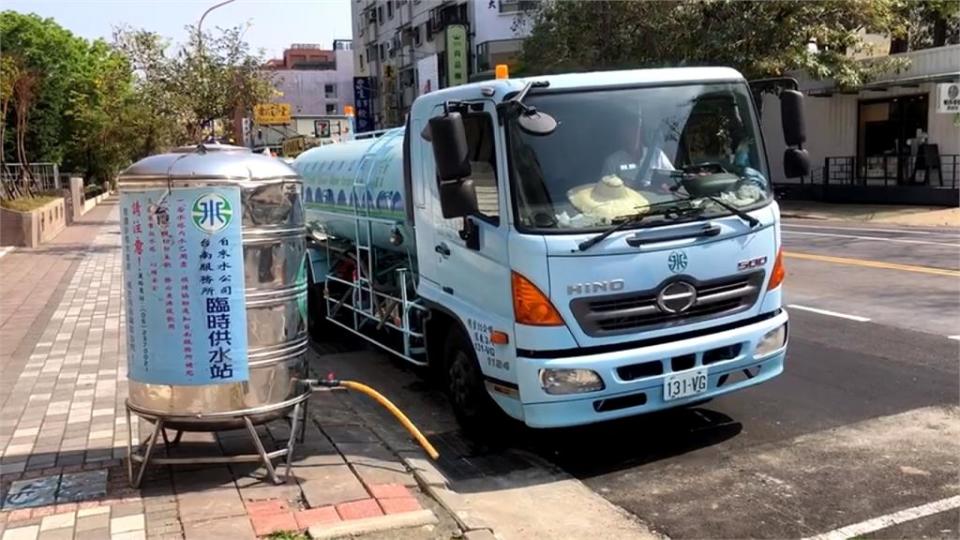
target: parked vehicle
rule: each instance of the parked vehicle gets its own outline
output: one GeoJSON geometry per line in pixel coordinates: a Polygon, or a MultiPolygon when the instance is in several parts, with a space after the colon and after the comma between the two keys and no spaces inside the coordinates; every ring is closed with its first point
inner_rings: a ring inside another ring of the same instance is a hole
{"type": "MultiPolygon", "coordinates": [[[[311,317],[357,334],[402,359],[438,370],[459,420],[467,427],[484,426],[499,410],[536,428],[590,423],[694,403],[766,381],[783,372],[789,319],[780,299],[784,275],[778,207],[773,198],[755,101],[745,78],[728,68],[680,68],[556,75],[520,80],[505,78],[449,88],[418,97],[404,127],[349,142],[305,151],[292,164],[304,179],[304,207],[310,241],[311,317]]],[[[763,83],[780,93],[787,150],[783,160],[788,177],[806,174],[801,94],[763,83]]]]}

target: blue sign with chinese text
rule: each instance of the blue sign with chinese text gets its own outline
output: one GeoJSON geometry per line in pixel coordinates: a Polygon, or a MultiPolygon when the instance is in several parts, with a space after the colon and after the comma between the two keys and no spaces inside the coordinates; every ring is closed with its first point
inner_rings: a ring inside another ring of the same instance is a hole
{"type": "Polygon", "coordinates": [[[218,187],[169,190],[121,191],[120,201],[127,335],[128,370],[130,379],[149,384],[200,385],[248,381],[247,330],[244,291],[241,204],[240,187],[218,187]]]}
{"type": "Polygon", "coordinates": [[[354,94],[355,116],[355,131],[359,133],[374,130],[374,121],[372,107],[373,96],[371,89],[371,77],[354,77],[354,94]]]}

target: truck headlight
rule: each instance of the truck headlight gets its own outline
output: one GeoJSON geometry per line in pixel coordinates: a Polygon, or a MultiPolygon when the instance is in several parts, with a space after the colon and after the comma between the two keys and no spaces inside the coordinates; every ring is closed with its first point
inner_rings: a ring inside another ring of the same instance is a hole
{"type": "Polygon", "coordinates": [[[540,369],[539,374],[540,384],[546,393],[554,395],[583,393],[603,390],[605,386],[601,378],[595,371],[587,369],[540,369]]]}
{"type": "Polygon", "coordinates": [[[759,357],[765,356],[783,348],[786,343],[787,337],[787,325],[783,324],[777,328],[765,334],[758,344],[754,356],[759,357]]]}

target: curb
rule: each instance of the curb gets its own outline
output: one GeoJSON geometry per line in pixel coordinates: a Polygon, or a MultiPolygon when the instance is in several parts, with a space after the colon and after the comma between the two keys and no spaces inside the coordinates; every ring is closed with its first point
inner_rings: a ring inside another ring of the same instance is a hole
{"type": "Polygon", "coordinates": [[[415,527],[434,524],[438,523],[438,517],[430,510],[422,510],[353,520],[348,522],[329,525],[312,525],[308,530],[310,537],[314,539],[329,539],[388,531],[394,529],[415,527]]]}
{"type": "Polygon", "coordinates": [[[808,220],[823,221],[843,221],[838,219],[833,219],[826,217],[799,213],[781,212],[781,218],[802,219],[808,220]]]}
{"type": "Polygon", "coordinates": [[[419,486],[421,491],[436,501],[454,520],[465,535],[472,533],[478,538],[496,538],[495,532],[491,526],[483,521],[473,517],[457,493],[449,488],[448,481],[441,471],[426,457],[421,449],[399,448],[394,443],[396,438],[385,433],[386,428],[379,423],[369,418],[369,414],[364,411],[358,410],[351,405],[364,422],[393,453],[400,457],[405,467],[409,469],[419,486]]]}

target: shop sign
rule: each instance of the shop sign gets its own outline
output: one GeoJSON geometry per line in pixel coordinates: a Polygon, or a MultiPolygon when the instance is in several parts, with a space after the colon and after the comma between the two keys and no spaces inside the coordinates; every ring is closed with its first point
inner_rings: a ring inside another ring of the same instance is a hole
{"type": "Polygon", "coordinates": [[[960,113],[960,83],[943,83],[937,85],[937,112],[947,114],[960,113]]]}

